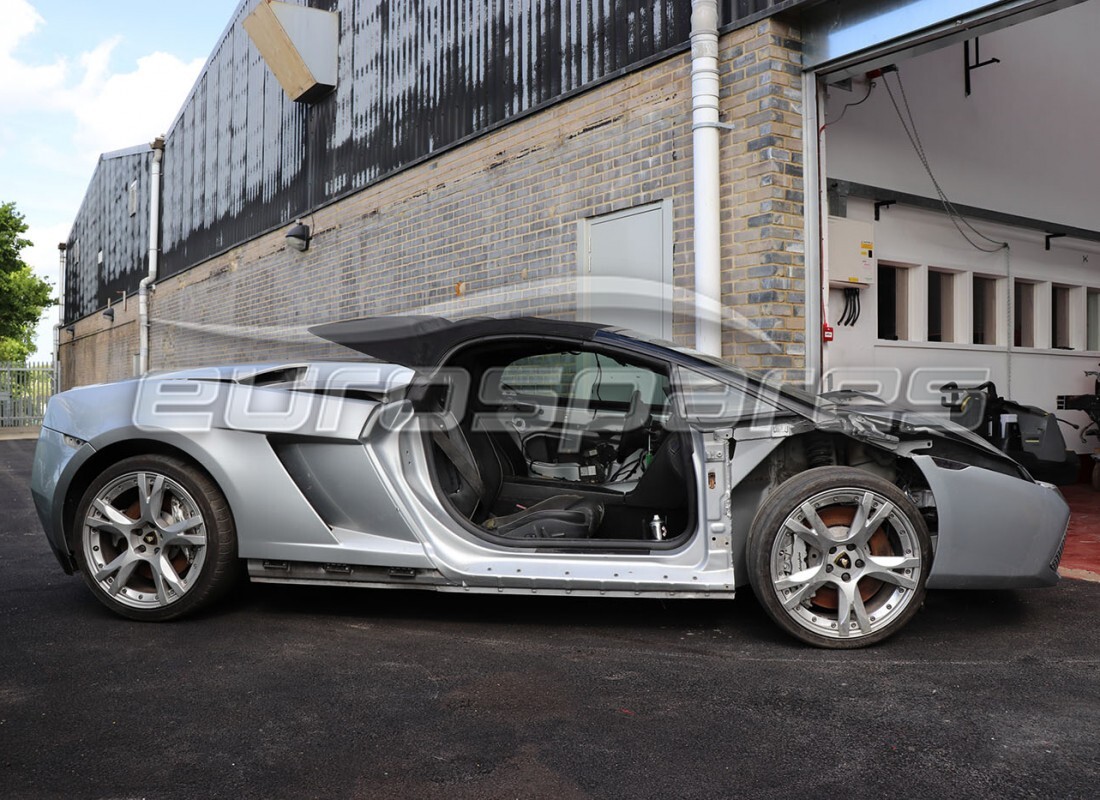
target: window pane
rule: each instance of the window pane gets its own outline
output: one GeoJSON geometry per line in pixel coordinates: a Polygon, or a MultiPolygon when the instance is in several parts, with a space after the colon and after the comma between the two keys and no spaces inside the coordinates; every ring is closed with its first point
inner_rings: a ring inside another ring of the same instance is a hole
{"type": "Polygon", "coordinates": [[[1014,312],[1013,316],[1014,338],[1014,346],[1021,347],[1034,347],[1034,285],[1017,280],[1014,287],[1014,312]]]}
{"type": "Polygon", "coordinates": [[[1087,349],[1092,350],[1100,350],[1100,290],[1089,289],[1087,295],[1087,349]]]}
{"type": "Polygon", "coordinates": [[[907,312],[908,308],[908,272],[906,268],[880,264],[877,271],[878,290],[878,338],[886,340],[908,340],[907,312]]]}
{"type": "Polygon", "coordinates": [[[763,414],[763,420],[769,420],[775,409],[764,401],[754,401],[738,388],[688,368],[677,367],[681,410],[687,420],[709,422],[727,421],[747,416],[752,413],[763,414]]]}
{"type": "Polygon", "coordinates": [[[928,342],[947,342],[954,341],[953,328],[954,309],[953,304],[953,296],[954,274],[946,273],[930,270],[928,274],[928,342]]]}
{"type": "Polygon", "coordinates": [[[577,353],[565,352],[538,355],[522,358],[507,366],[501,374],[500,387],[506,391],[514,391],[522,394],[553,398],[567,397],[577,371],[577,353]]]}
{"type": "Polygon", "coordinates": [[[1071,349],[1070,341],[1069,316],[1071,289],[1067,287],[1054,286],[1052,290],[1051,325],[1051,347],[1062,349],[1071,349]]]}
{"type": "Polygon", "coordinates": [[[583,404],[627,404],[637,401],[653,408],[663,408],[669,390],[668,377],[648,368],[624,364],[609,355],[589,352],[571,351],[523,357],[502,368],[487,369],[483,383],[483,402],[498,402],[510,392],[525,397],[583,404]]]}
{"type": "Polygon", "coordinates": [[[996,279],[978,276],[974,276],[973,281],[973,307],[972,311],[973,331],[973,344],[996,344],[996,279]]]}

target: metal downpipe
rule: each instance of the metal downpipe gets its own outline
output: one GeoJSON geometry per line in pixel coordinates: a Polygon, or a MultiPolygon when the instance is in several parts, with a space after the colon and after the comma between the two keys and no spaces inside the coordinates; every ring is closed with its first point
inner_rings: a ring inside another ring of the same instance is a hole
{"type": "Polygon", "coordinates": [[[720,220],[719,131],[726,126],[719,122],[718,22],[719,13],[717,0],[692,0],[691,28],[693,171],[696,350],[718,356],[722,355],[722,330],[720,220]]]}
{"type": "Polygon", "coordinates": [[[160,187],[164,144],[163,138],[157,138],[151,145],[153,152],[153,160],[150,173],[149,230],[148,273],[139,284],[138,296],[139,334],[139,373],[144,376],[149,370],[149,344],[150,322],[148,306],[148,297],[149,287],[156,279],[158,274],[159,258],[160,187]]]}
{"type": "Polygon", "coordinates": [[[802,75],[804,164],[804,207],[805,349],[805,385],[815,393],[821,390],[826,364],[823,338],[824,310],[828,300],[823,260],[823,209],[827,208],[826,183],[823,179],[825,148],[820,127],[821,88],[817,76],[810,71],[802,75]]]}
{"type": "Polygon", "coordinates": [[[59,259],[58,299],[58,322],[54,326],[54,351],[53,355],[54,373],[54,392],[61,391],[61,377],[61,331],[65,323],[66,314],[65,309],[67,254],[67,242],[58,243],[59,259]]]}

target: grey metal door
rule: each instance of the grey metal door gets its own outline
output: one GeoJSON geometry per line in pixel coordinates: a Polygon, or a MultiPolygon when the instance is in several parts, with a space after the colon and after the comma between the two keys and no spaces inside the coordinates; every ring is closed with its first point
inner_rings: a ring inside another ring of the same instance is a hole
{"type": "Polygon", "coordinates": [[[663,338],[672,338],[672,258],[671,201],[663,201],[581,221],[580,233],[580,263],[579,310],[581,319],[622,326],[663,338]]]}

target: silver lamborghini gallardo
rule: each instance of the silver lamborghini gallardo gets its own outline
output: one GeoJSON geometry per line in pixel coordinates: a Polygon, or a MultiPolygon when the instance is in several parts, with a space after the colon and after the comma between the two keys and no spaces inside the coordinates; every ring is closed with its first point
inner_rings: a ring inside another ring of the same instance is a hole
{"type": "Polygon", "coordinates": [[[811,645],[844,648],[873,644],[897,632],[917,612],[927,588],[1019,588],[1054,585],[1069,512],[1059,492],[968,431],[881,405],[857,405],[768,384],[706,355],[603,325],[529,318],[450,321],[433,317],[365,319],[320,326],[312,332],[374,359],[198,369],[72,390],[52,398],[38,444],[31,488],[50,544],[66,573],[80,572],[96,598],[118,614],[141,621],[174,619],[215,601],[244,570],[257,582],[422,588],[435,591],[722,599],[749,585],[769,615],[786,631],[811,645]]]}

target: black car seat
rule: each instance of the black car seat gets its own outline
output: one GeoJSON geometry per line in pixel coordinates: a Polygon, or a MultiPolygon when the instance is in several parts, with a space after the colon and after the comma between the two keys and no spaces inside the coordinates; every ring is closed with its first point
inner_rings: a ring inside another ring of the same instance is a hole
{"type": "Polygon", "coordinates": [[[498,516],[491,513],[503,480],[499,461],[490,441],[483,435],[475,435],[473,443],[481,453],[479,459],[466,433],[450,411],[427,415],[441,488],[448,499],[459,513],[494,534],[508,538],[527,539],[560,538],[571,539],[592,537],[602,521],[604,510],[603,504],[577,495],[564,494],[545,499],[513,514],[498,516]]]}
{"type": "Polygon", "coordinates": [[[626,495],[625,502],[628,506],[667,510],[683,508],[688,504],[690,496],[689,492],[690,478],[692,474],[691,457],[693,452],[690,438],[676,430],[672,430],[667,433],[655,452],[652,460],[638,481],[637,486],[626,495]]]}

